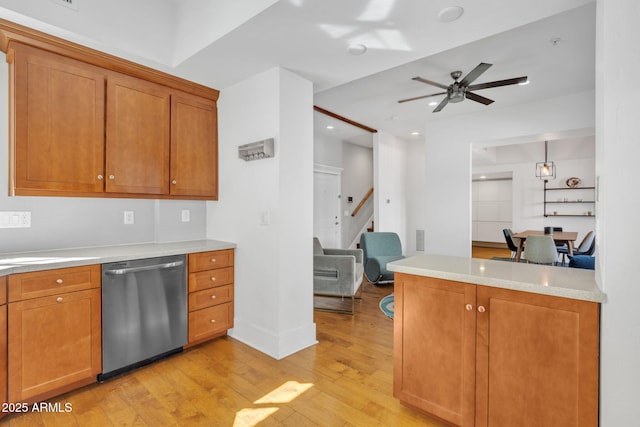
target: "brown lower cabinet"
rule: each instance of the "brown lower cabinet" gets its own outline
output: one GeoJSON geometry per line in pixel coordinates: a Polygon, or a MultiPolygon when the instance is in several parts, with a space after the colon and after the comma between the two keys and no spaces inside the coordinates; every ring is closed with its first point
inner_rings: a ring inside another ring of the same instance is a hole
{"type": "Polygon", "coordinates": [[[188,281],[188,309],[189,313],[188,328],[188,346],[194,345],[219,336],[225,335],[228,329],[233,328],[234,308],[234,249],[213,251],[189,254],[188,259],[189,268],[188,281]]]}
{"type": "Polygon", "coordinates": [[[96,381],[96,375],[101,372],[101,310],[100,265],[93,265],[10,275],[8,279],[9,292],[8,319],[8,402],[33,402],[49,398],[96,381]]]}
{"type": "Polygon", "coordinates": [[[394,341],[394,394],[402,403],[458,426],[520,426],[524,427],[553,426],[598,426],[599,308],[598,303],[476,285],[433,278],[396,273],[394,289],[395,300],[394,341]]]}

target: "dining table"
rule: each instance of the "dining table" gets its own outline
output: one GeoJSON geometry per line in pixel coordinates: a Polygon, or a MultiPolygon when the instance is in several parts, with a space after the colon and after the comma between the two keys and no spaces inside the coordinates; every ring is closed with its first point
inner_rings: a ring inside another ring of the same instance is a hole
{"type": "MultiPolygon", "coordinates": [[[[567,245],[569,256],[573,255],[573,251],[574,243],[577,238],[578,232],[564,231],[554,231],[553,233],[548,235],[552,237],[557,246],[560,245],[567,245]]],[[[545,235],[544,230],[527,230],[513,234],[512,237],[517,246],[517,249],[515,257],[515,263],[520,261],[527,237],[530,235],[545,235]]]]}

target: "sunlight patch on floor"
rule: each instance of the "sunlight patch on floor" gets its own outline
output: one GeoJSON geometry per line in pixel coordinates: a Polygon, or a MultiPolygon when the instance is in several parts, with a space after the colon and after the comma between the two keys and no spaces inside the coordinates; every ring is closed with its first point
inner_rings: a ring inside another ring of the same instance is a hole
{"type": "Polygon", "coordinates": [[[300,383],[296,381],[288,381],[265,395],[254,402],[255,405],[271,405],[267,406],[254,408],[247,408],[237,411],[233,426],[238,427],[255,426],[279,410],[279,408],[272,405],[289,403],[309,389],[314,385],[311,383],[300,383]]]}

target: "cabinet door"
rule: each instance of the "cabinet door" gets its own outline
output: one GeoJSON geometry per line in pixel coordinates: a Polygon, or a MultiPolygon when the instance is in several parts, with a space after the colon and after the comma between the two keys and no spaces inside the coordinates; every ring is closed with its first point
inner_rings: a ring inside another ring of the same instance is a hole
{"type": "Polygon", "coordinates": [[[96,381],[96,376],[101,370],[101,320],[100,289],[94,289],[12,303],[8,303],[8,394],[10,402],[34,401],[44,399],[96,381]]]}
{"type": "Polygon", "coordinates": [[[187,94],[173,94],[171,100],[171,182],[170,191],[171,195],[188,196],[200,196],[218,200],[218,157],[217,134],[217,115],[216,102],[187,94]]]}
{"type": "Polygon", "coordinates": [[[12,100],[15,117],[11,123],[16,127],[12,133],[14,193],[18,195],[53,194],[58,191],[73,192],[102,192],[104,185],[104,123],[105,75],[100,69],[74,60],[16,43],[12,43],[14,55],[11,67],[11,79],[13,83],[12,100]]]}
{"type": "Polygon", "coordinates": [[[599,304],[583,301],[479,286],[477,293],[478,307],[483,307],[484,311],[478,313],[477,370],[477,415],[476,426],[518,426],[527,427],[550,426],[598,426],[598,353],[599,345],[598,326],[599,304]]]}
{"type": "Polygon", "coordinates": [[[106,191],[118,193],[168,194],[169,190],[170,118],[170,94],[168,88],[132,77],[113,73],[108,76],[107,88],[106,191]]]}
{"type": "Polygon", "coordinates": [[[475,285],[417,276],[396,273],[394,289],[395,316],[394,321],[394,395],[403,402],[457,425],[474,426],[475,368],[475,285]]]}

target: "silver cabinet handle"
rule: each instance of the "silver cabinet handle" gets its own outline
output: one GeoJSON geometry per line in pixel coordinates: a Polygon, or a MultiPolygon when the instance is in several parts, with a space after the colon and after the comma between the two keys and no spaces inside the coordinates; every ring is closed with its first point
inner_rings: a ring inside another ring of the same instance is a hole
{"type": "Polygon", "coordinates": [[[483,306],[479,306],[478,308],[478,312],[483,313],[486,311],[485,307],[483,306]]]}
{"type": "Polygon", "coordinates": [[[216,323],[216,320],[215,319],[211,319],[210,322],[212,323],[216,323]]]}
{"type": "Polygon", "coordinates": [[[58,284],[62,284],[63,283],[63,279],[59,278],[56,280],[57,285],[58,284]]]}
{"type": "Polygon", "coordinates": [[[61,297],[59,297],[55,300],[59,303],[63,301],[63,298],[61,297]]]}
{"type": "Polygon", "coordinates": [[[473,308],[472,304],[467,304],[465,307],[466,310],[469,311],[473,310],[473,308]]]}
{"type": "Polygon", "coordinates": [[[115,178],[115,176],[113,175],[109,175],[109,179],[112,180],[116,179],[115,178]]]}
{"type": "Polygon", "coordinates": [[[173,179],[175,180],[172,180],[172,184],[175,185],[177,184],[177,180],[173,179]]]}
{"type": "Polygon", "coordinates": [[[97,179],[99,180],[103,180],[103,178],[104,178],[102,174],[98,174],[100,175],[97,175],[97,179]]]}
{"type": "Polygon", "coordinates": [[[216,299],[216,295],[211,295],[211,299],[216,299]]]}
{"type": "Polygon", "coordinates": [[[176,261],[172,262],[163,264],[158,264],[146,266],[126,268],[120,269],[108,270],[104,271],[105,274],[116,275],[120,275],[130,273],[153,270],[158,269],[165,269],[183,265],[183,261],[176,261]]]}

